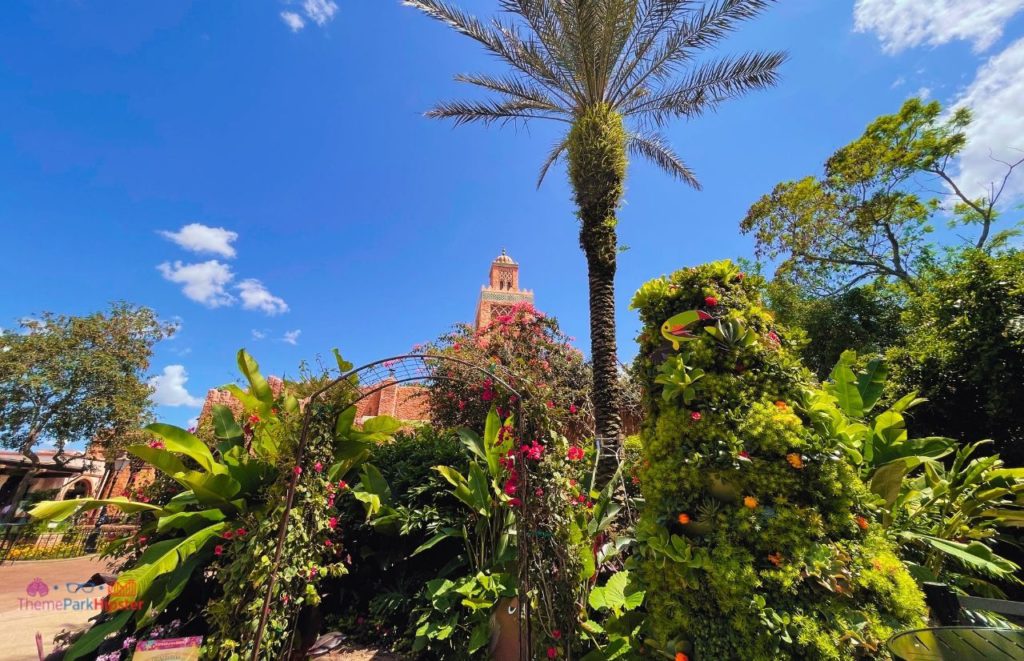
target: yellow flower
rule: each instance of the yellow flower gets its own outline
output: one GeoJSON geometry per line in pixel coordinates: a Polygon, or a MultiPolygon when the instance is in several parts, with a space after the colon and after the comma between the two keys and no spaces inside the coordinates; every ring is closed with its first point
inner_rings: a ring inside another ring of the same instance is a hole
{"type": "Polygon", "coordinates": [[[804,466],[803,460],[800,454],[796,453],[790,453],[786,455],[786,459],[793,468],[798,469],[802,469],[804,466]]]}
{"type": "Polygon", "coordinates": [[[750,509],[755,509],[758,505],[758,501],[755,497],[751,496],[746,496],[743,500],[744,506],[750,509]]]}

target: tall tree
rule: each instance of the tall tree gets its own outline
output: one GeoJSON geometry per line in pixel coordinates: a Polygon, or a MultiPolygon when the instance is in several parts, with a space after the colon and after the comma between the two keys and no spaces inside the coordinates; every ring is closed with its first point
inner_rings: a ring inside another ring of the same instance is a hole
{"type": "Polygon", "coordinates": [[[622,198],[628,155],[645,157],[690,186],[699,188],[696,176],[656,130],[674,119],[696,117],[741,94],[774,85],[785,56],[782,52],[750,52],[734,57],[707,59],[704,54],[739,26],[767,8],[771,0],[726,0],[698,3],[688,0],[499,0],[499,6],[509,17],[483,22],[440,0],[406,0],[405,4],[419,9],[479,43],[509,67],[508,75],[460,74],[455,79],[480,87],[498,96],[489,100],[443,102],[427,114],[431,117],[489,124],[545,119],[565,123],[568,129],[551,150],[540,171],[538,186],[551,166],[565,155],[580,222],[579,240],[588,264],[591,347],[593,366],[593,407],[597,437],[617,444],[620,435],[619,394],[614,291],[617,249],[616,214],[622,198]]]}
{"type": "Polygon", "coordinates": [[[58,462],[73,458],[64,451],[68,443],[97,440],[108,445],[137,426],[149,408],[151,388],[144,380],[154,344],[171,333],[172,327],[160,322],[150,309],[115,303],[108,312],[78,317],[45,313],[38,317],[20,320],[21,332],[7,331],[0,333],[0,444],[19,451],[31,462],[32,468],[22,480],[12,500],[15,504],[21,499],[40,463],[35,448],[43,441],[57,448],[58,462]]]}
{"type": "Polygon", "coordinates": [[[740,226],[744,233],[755,233],[758,255],[782,260],[777,273],[819,295],[842,292],[863,281],[878,278],[899,282],[914,291],[920,268],[929,263],[934,252],[925,237],[932,231],[934,217],[942,211],[954,225],[979,227],[977,237],[970,242],[978,250],[1001,244],[1007,233],[990,234],[998,215],[997,205],[1013,171],[1024,162],[1006,163],[1005,175],[979,197],[973,197],[956,183],[950,168],[966,144],[965,130],[971,121],[971,112],[961,107],[945,117],[938,102],[925,103],[915,98],[906,101],[897,113],[879,117],[869,125],[861,137],[835,152],[825,163],[824,176],[780,183],[751,207],[740,226]]]}

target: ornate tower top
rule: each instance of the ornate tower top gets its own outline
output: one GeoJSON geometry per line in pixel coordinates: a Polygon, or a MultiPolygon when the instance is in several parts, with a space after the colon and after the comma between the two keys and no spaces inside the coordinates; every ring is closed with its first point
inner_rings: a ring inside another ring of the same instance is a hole
{"type": "Polygon", "coordinates": [[[475,320],[475,327],[479,328],[486,325],[495,317],[510,313],[513,305],[522,302],[533,303],[534,296],[532,290],[519,289],[519,265],[502,249],[501,254],[492,261],[489,276],[489,284],[482,287],[475,320]]]}

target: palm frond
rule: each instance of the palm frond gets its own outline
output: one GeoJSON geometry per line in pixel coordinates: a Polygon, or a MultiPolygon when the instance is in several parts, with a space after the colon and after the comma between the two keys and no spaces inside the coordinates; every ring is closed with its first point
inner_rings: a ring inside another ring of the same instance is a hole
{"type": "Polygon", "coordinates": [[[540,170],[536,185],[539,189],[550,168],[557,163],[568,148],[568,137],[565,136],[556,143],[551,150],[545,160],[540,170]]]}
{"type": "Polygon", "coordinates": [[[694,173],[670,147],[664,137],[656,133],[631,133],[627,138],[627,151],[632,155],[644,157],[659,167],[697,190],[702,188],[694,173]]]}
{"type": "Polygon", "coordinates": [[[503,124],[515,120],[548,119],[569,122],[565,117],[554,113],[545,106],[521,99],[508,99],[504,100],[458,101],[442,102],[426,113],[427,118],[454,119],[456,126],[476,122],[487,124],[498,122],[503,124]]]}
{"type": "Polygon", "coordinates": [[[774,0],[724,0],[720,3],[710,3],[684,20],[673,21],[664,27],[661,35],[651,35],[646,42],[640,42],[642,49],[627,55],[630,65],[624,75],[615,80],[614,100],[621,101],[633,95],[652,80],[664,80],[675,73],[675,68],[685,62],[692,61],[697,53],[711,48],[735,30],[740,22],[754,17],[766,9],[774,0]]]}
{"type": "Polygon", "coordinates": [[[716,108],[723,101],[753,90],[771,87],[778,82],[778,69],[786,61],[786,54],[781,52],[747,53],[738,57],[726,58],[704,64],[688,73],[683,79],[654,94],[648,94],[642,91],[625,100],[620,109],[624,116],[633,116],[660,126],[670,118],[681,117],[691,118],[716,108]]]}
{"type": "Polygon", "coordinates": [[[494,76],[486,74],[457,74],[454,80],[471,84],[515,98],[534,103],[539,107],[544,107],[553,112],[565,112],[565,109],[554,101],[540,88],[532,85],[528,82],[512,76],[494,76]]]}

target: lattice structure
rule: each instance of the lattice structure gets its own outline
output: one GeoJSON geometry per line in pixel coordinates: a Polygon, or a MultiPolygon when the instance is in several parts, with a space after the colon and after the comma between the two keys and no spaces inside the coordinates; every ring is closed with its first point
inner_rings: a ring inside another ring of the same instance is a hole
{"type": "MultiPolygon", "coordinates": [[[[347,372],[310,396],[305,405],[302,428],[296,453],[296,464],[301,465],[307,441],[314,404],[327,392],[339,388],[350,394],[349,404],[355,406],[360,401],[396,384],[409,383],[430,383],[440,379],[477,384],[482,378],[490,378],[495,387],[502,388],[515,397],[517,432],[525,438],[531,436],[536,430],[530,428],[530,421],[522,416],[522,403],[529,393],[516,390],[509,384],[517,379],[501,365],[488,364],[485,368],[453,357],[419,354],[408,354],[376,361],[347,372]]],[[[269,613],[269,607],[276,581],[299,476],[293,474],[286,497],[286,502],[278,530],[278,539],[251,661],[257,661],[269,613]]],[[[530,577],[531,559],[535,559],[530,535],[517,535],[519,566],[519,591],[521,595],[529,595],[532,588],[530,577]]],[[[521,659],[528,660],[532,643],[531,636],[529,599],[522,599],[519,610],[521,659]]],[[[528,530],[536,528],[527,498],[517,514],[528,530]]],[[[520,469],[524,488],[529,489],[529,470],[525,466],[520,469]]]]}

